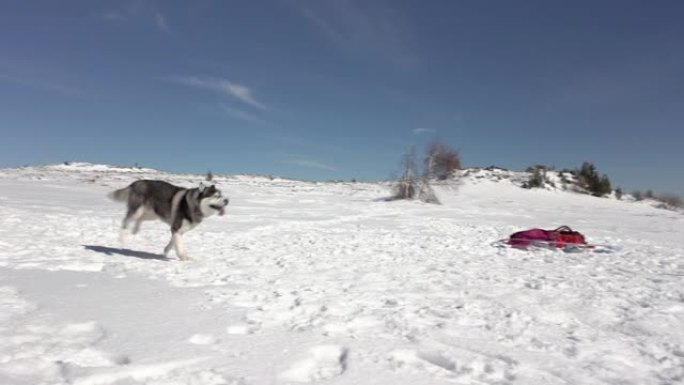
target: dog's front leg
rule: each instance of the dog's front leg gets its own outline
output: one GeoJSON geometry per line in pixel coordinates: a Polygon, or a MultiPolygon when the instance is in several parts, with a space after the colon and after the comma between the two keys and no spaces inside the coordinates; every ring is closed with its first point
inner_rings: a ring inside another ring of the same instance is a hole
{"type": "Polygon", "coordinates": [[[184,246],[181,233],[176,233],[171,239],[175,239],[174,244],[176,252],[176,253],[181,260],[189,260],[193,259],[189,257],[186,252],[184,246]]]}
{"type": "Polygon", "coordinates": [[[169,243],[165,249],[165,255],[168,255],[172,246],[174,248],[177,255],[181,260],[192,260],[187,254],[185,250],[182,238],[182,233],[178,232],[174,232],[169,243]]]}

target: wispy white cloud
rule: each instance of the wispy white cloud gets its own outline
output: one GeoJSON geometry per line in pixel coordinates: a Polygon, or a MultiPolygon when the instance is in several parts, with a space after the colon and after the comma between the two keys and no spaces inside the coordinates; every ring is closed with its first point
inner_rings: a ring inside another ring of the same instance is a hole
{"type": "Polygon", "coordinates": [[[145,0],[131,0],[121,6],[94,13],[95,17],[107,21],[120,23],[136,21],[154,25],[158,30],[166,33],[170,32],[168,21],[166,17],[151,1],[145,0]]]}
{"type": "Polygon", "coordinates": [[[434,133],[435,131],[434,129],[424,128],[416,128],[412,130],[412,131],[414,135],[418,135],[426,133],[434,133]]]}
{"type": "Polygon", "coordinates": [[[0,73],[0,83],[4,82],[27,87],[41,89],[62,94],[62,95],[73,96],[83,96],[84,92],[78,88],[52,80],[48,80],[35,78],[28,78],[0,73]]]}
{"type": "Polygon", "coordinates": [[[261,119],[251,114],[239,109],[226,105],[221,105],[220,107],[222,112],[231,117],[251,124],[265,124],[264,120],[261,119]]]}
{"type": "Polygon", "coordinates": [[[206,89],[222,93],[233,97],[250,106],[260,109],[265,110],[266,106],[255,98],[251,90],[246,86],[231,82],[225,79],[208,77],[187,76],[183,77],[172,77],[166,78],[167,81],[186,86],[206,89]]]}
{"type": "Polygon", "coordinates": [[[321,169],[331,171],[337,171],[337,168],[318,161],[306,159],[291,159],[286,161],[288,163],[303,167],[321,169]]]}
{"type": "Polygon", "coordinates": [[[156,24],[158,29],[164,32],[169,33],[170,31],[166,18],[162,13],[157,12],[155,16],[155,18],[156,24]]]}
{"type": "Polygon", "coordinates": [[[379,2],[358,2],[343,0],[331,2],[323,2],[315,0],[291,1],[292,5],[300,11],[304,18],[329,40],[344,50],[363,57],[379,57],[389,61],[402,68],[413,68],[419,60],[409,47],[410,35],[408,24],[404,17],[393,8],[390,3],[383,4],[379,2]]]}
{"type": "Polygon", "coordinates": [[[124,21],[129,19],[129,16],[127,15],[123,12],[113,10],[110,10],[106,11],[98,12],[95,16],[104,20],[115,22],[119,22],[124,21]]]}
{"type": "Polygon", "coordinates": [[[302,8],[302,12],[306,19],[323,32],[329,39],[333,41],[337,44],[344,44],[345,40],[345,37],[333,27],[330,23],[310,9],[306,8],[302,8]]]}
{"type": "Polygon", "coordinates": [[[95,13],[96,17],[107,21],[118,22],[128,21],[133,19],[143,17],[143,6],[144,4],[140,1],[134,1],[122,6],[101,11],[95,13]]]}

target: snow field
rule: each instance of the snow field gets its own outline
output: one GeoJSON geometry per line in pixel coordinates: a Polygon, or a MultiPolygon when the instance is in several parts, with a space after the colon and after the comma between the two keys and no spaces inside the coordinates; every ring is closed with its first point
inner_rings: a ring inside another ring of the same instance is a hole
{"type": "Polygon", "coordinates": [[[0,180],[0,339],[10,343],[0,345],[0,383],[253,384],[275,383],[476,384],[614,384],[676,383],[684,378],[684,216],[652,207],[555,191],[524,191],[506,180],[468,179],[459,187],[437,186],[443,206],[378,200],[389,194],[386,186],[375,184],[310,183],[249,177],[217,178],[231,202],[225,217],[210,218],[184,237],[192,262],[185,263],[159,255],[170,235],[162,223],[144,223],[140,233],[121,246],[116,238],[124,207],[106,200],[105,193],[140,177],[157,177],[187,185],[202,178],[144,170],[132,173],[99,165],[2,171],[0,180]],[[611,254],[496,249],[489,244],[517,230],[533,227],[551,228],[564,224],[579,229],[594,243],[620,244],[623,251],[611,254]]]}

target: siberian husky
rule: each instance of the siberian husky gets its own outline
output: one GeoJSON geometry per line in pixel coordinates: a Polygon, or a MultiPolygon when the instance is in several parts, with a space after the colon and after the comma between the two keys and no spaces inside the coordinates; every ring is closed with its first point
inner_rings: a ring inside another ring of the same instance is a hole
{"type": "Polygon", "coordinates": [[[163,181],[153,180],[139,180],[124,188],[109,193],[108,197],[115,201],[127,203],[127,211],[122,224],[121,239],[125,239],[129,226],[133,223],[133,234],[137,233],[142,221],[159,219],[170,225],[171,233],[171,238],[164,250],[164,255],[168,257],[172,247],[181,260],[190,260],[183,246],[182,235],[196,226],[205,218],[215,213],[221,215],[225,214],[225,206],[229,204],[229,199],[223,197],[221,191],[213,185],[207,187],[201,184],[196,188],[183,188],[163,181]]]}

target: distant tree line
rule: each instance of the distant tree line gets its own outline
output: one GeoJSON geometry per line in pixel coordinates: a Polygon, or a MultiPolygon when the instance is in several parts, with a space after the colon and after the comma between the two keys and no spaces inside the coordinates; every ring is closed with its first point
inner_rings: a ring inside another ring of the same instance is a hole
{"type": "MultiPolygon", "coordinates": [[[[559,173],[562,183],[570,183],[565,174],[568,173],[574,175],[576,179],[577,187],[590,194],[599,197],[604,196],[612,192],[610,181],[606,174],[600,176],[595,166],[589,162],[584,162],[579,169],[573,170],[564,170],[559,173]]],[[[527,168],[526,171],[530,173],[530,177],[522,186],[526,188],[540,188],[547,184],[553,184],[547,177],[547,172],[553,170],[553,167],[542,165],[535,165],[527,168]]]]}
{"type": "Polygon", "coordinates": [[[637,201],[642,201],[648,199],[657,201],[661,203],[661,207],[671,209],[675,209],[684,208],[684,201],[680,195],[669,193],[656,194],[650,189],[643,192],[637,189],[631,193],[632,197],[637,201]]]}

